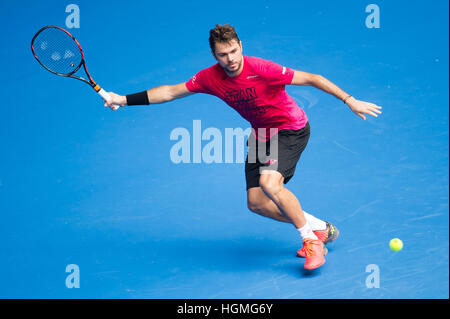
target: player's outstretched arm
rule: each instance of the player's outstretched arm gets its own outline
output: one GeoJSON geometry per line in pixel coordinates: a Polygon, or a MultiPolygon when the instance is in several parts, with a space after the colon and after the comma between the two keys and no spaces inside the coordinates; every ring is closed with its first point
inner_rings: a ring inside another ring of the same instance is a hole
{"type": "Polygon", "coordinates": [[[193,94],[195,93],[190,91],[186,88],[185,83],[181,83],[176,85],[165,85],[154,88],[138,93],[126,95],[119,95],[113,92],[107,92],[111,95],[111,100],[105,103],[105,107],[109,107],[113,110],[115,110],[119,107],[113,105],[118,105],[122,106],[129,105],[141,105],[158,104],[167,102],[193,94]]]}
{"type": "Polygon", "coordinates": [[[381,114],[381,107],[375,104],[358,100],[348,94],[329,80],[320,75],[299,71],[295,71],[293,79],[291,84],[294,85],[301,85],[299,86],[308,85],[313,86],[323,91],[333,95],[348,105],[353,112],[359,116],[364,120],[366,120],[365,113],[378,118],[377,114],[381,114]]]}

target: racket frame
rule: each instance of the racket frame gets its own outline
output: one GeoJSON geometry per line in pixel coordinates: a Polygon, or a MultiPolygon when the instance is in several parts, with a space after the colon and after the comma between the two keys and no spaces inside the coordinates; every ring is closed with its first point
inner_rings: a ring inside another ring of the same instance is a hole
{"type": "MultiPolygon", "coordinates": [[[[77,39],[71,34],[66,30],[58,26],[54,25],[49,25],[40,29],[34,36],[31,41],[31,48],[33,55],[38,62],[47,70],[52,73],[60,76],[73,78],[84,82],[90,85],[105,101],[109,101],[111,98],[108,93],[101,88],[92,78],[87,69],[86,65],[83,51],[81,46],[77,39]],[[50,28],[55,28],[60,30],[64,32],[74,40],[78,47],[80,51],[81,55],[81,60],[78,66],[71,72],[67,74],[59,73],[52,70],[42,63],[35,53],[34,46],[34,42],[38,35],[43,31],[50,28]],[[82,65],[87,76],[88,80],[82,77],[74,75],[81,67],[82,65]]],[[[118,104],[114,106],[119,107],[118,104]]]]}

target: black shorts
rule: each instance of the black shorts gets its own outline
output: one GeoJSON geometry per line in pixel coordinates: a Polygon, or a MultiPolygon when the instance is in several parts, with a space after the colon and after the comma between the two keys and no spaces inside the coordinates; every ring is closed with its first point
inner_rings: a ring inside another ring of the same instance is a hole
{"type": "Polygon", "coordinates": [[[264,148],[262,148],[262,155],[257,155],[262,144],[259,144],[252,133],[247,141],[248,151],[245,166],[246,186],[247,190],[253,187],[259,187],[259,180],[262,170],[275,170],[281,173],[284,178],[284,185],[290,180],[294,174],[297,163],[308,142],[310,135],[310,126],[308,121],[305,127],[299,130],[281,130],[268,141],[261,143],[265,143],[266,151],[264,156],[264,148]],[[272,143],[278,138],[278,154],[271,154],[270,150],[275,148],[272,143]]]}

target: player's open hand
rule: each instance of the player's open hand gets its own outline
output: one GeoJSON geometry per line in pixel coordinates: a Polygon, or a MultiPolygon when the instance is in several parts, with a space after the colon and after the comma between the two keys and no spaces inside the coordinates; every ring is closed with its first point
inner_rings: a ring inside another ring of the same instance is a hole
{"type": "Polygon", "coordinates": [[[379,117],[377,116],[383,112],[379,111],[383,108],[375,104],[358,100],[352,97],[346,101],[346,103],[355,114],[356,114],[364,120],[366,120],[366,116],[363,114],[368,114],[375,117],[379,117]]]}
{"type": "Polygon", "coordinates": [[[107,102],[106,100],[104,106],[107,107],[108,107],[112,110],[116,110],[120,107],[124,106],[126,103],[126,96],[122,96],[117,94],[113,92],[108,92],[110,98],[107,102]]]}

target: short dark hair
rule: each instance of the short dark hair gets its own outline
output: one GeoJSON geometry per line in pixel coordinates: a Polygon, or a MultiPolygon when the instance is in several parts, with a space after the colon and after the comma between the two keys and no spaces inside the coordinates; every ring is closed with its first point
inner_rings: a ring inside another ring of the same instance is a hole
{"type": "Polygon", "coordinates": [[[233,40],[237,40],[238,44],[240,41],[235,31],[234,27],[228,24],[222,25],[217,24],[214,28],[210,30],[209,44],[212,51],[213,52],[215,52],[215,44],[218,43],[227,43],[233,40]]]}

